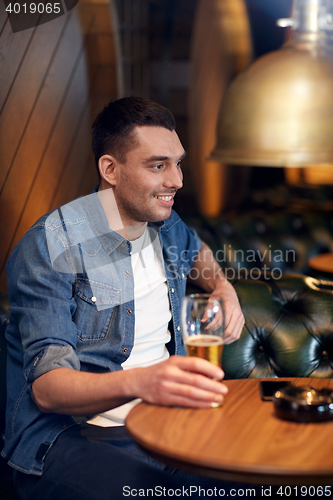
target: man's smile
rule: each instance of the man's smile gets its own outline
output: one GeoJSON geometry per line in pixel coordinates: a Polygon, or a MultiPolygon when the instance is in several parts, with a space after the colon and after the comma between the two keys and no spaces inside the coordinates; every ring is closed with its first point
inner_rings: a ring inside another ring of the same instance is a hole
{"type": "Polygon", "coordinates": [[[154,195],[155,198],[158,199],[166,201],[171,201],[173,199],[174,195],[154,195]]]}

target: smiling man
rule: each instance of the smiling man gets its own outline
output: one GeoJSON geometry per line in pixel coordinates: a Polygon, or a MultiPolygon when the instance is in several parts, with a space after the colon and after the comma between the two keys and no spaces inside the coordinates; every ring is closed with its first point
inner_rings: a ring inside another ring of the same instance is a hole
{"type": "Polygon", "coordinates": [[[119,162],[116,157],[109,154],[103,155],[99,161],[99,166],[101,178],[100,189],[107,189],[112,188],[122,220],[126,226],[132,226],[165,220],[170,217],[175,194],[182,186],[183,177],[181,167],[181,160],[185,157],[185,152],[175,131],[161,127],[151,126],[141,126],[135,128],[134,137],[134,149],[128,151],[125,162],[119,162]]]}
{"type": "Polygon", "coordinates": [[[173,115],[160,105],[140,98],[125,98],[108,104],[93,123],[93,148],[100,179],[99,185],[92,194],[70,202],[39,219],[16,246],[7,267],[11,315],[6,335],[8,342],[8,396],[5,447],[2,453],[15,470],[14,477],[18,494],[25,499],[99,500],[122,497],[123,487],[145,488],[158,486],[179,487],[202,483],[203,478],[194,478],[173,470],[147,456],[124,433],[124,420],[131,407],[139,400],[165,405],[179,405],[196,408],[208,408],[222,402],[227,392],[221,369],[202,359],[186,357],[181,336],[180,307],[190,270],[196,270],[196,283],[208,292],[222,296],[225,302],[227,343],[239,338],[244,322],[235,291],[225,279],[209,249],[172,209],[174,198],[183,181],[181,162],[186,154],[177,135],[173,115]]]}

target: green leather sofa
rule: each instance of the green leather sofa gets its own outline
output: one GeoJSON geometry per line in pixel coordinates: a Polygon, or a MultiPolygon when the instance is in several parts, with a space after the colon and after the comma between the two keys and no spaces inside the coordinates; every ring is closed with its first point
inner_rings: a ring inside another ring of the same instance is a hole
{"type": "Polygon", "coordinates": [[[233,283],[238,295],[245,318],[245,324],[240,340],[224,347],[222,363],[226,378],[300,377],[333,378],[333,282],[316,279],[305,275],[288,274],[277,280],[269,278],[262,280],[239,279],[233,283]]]}
{"type": "MultiPolygon", "coordinates": [[[[305,275],[288,274],[277,280],[267,277],[267,279],[238,279],[233,282],[238,294],[246,321],[240,340],[224,347],[222,363],[226,378],[271,377],[314,377],[333,378],[333,282],[318,280],[305,275]]],[[[5,345],[4,332],[8,319],[8,303],[4,295],[0,301],[0,433],[4,431],[5,391],[5,345]]],[[[1,457],[0,462],[0,500],[16,498],[12,485],[11,470],[1,457]]]]}
{"type": "Polygon", "coordinates": [[[247,210],[225,214],[215,218],[189,216],[184,218],[188,225],[194,227],[203,240],[210,246],[216,258],[229,280],[239,275],[239,271],[243,272],[247,271],[247,276],[252,277],[251,269],[262,275],[272,273],[277,277],[290,272],[295,273],[308,274],[312,271],[308,267],[308,259],[321,253],[333,252],[333,210],[308,210],[295,208],[284,211],[247,210]]]}

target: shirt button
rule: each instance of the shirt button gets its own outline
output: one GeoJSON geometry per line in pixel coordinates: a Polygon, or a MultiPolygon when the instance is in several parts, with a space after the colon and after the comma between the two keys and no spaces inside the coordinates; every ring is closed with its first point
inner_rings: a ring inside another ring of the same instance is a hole
{"type": "Polygon", "coordinates": [[[125,273],[128,277],[129,274],[129,271],[126,270],[125,273]]]}
{"type": "Polygon", "coordinates": [[[171,291],[173,294],[175,290],[174,289],[173,287],[171,290],[171,291]]]}
{"type": "Polygon", "coordinates": [[[128,309],[127,312],[128,314],[132,314],[132,310],[128,309]]]}
{"type": "Polygon", "coordinates": [[[185,274],[183,272],[182,274],[182,278],[185,278],[185,274]]]}
{"type": "Polygon", "coordinates": [[[92,298],[91,296],[91,301],[95,303],[97,300],[97,299],[94,295],[92,298]]]}
{"type": "Polygon", "coordinates": [[[181,327],[179,326],[177,326],[177,331],[180,331],[181,329],[181,327]]]}
{"type": "Polygon", "coordinates": [[[124,348],[122,351],[123,353],[127,353],[128,352],[128,348],[124,348]]]}

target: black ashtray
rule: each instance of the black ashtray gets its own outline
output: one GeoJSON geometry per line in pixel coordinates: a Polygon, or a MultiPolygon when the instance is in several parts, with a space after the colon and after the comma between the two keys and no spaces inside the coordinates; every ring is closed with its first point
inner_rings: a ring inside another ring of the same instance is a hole
{"type": "Polygon", "coordinates": [[[311,387],[302,387],[292,386],[276,391],[273,397],[273,402],[276,415],[281,418],[301,422],[319,422],[333,419],[333,390],[331,389],[325,388],[318,390],[311,387]]]}

